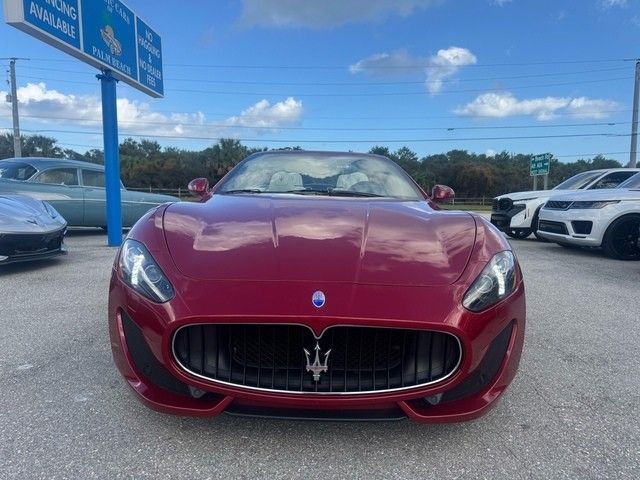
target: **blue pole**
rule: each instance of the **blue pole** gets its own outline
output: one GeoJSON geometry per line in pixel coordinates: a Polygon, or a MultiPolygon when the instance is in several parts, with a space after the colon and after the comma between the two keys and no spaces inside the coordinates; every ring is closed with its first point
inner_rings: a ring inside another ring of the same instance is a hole
{"type": "Polygon", "coordinates": [[[117,116],[117,104],[116,87],[117,81],[109,70],[105,70],[103,74],[96,76],[101,80],[104,147],[105,181],[106,193],[106,208],[108,239],[108,246],[120,246],[122,242],[122,224],[120,178],[119,147],[117,116]]]}

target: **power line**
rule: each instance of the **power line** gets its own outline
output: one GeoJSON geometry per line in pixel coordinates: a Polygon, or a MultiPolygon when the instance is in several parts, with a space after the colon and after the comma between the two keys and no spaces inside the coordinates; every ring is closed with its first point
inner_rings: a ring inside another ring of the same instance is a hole
{"type": "MultiPolygon", "coordinates": [[[[277,127],[260,125],[230,125],[211,123],[192,123],[175,121],[175,125],[203,128],[216,128],[270,130],[313,131],[447,131],[470,130],[491,130],[532,129],[564,128],[629,125],[631,122],[604,122],[584,123],[512,125],[488,126],[454,126],[432,127],[293,127],[281,126],[277,127]]],[[[21,115],[25,118],[52,120],[85,121],[87,120],[74,117],[33,115],[21,115]]],[[[171,122],[146,121],[145,120],[119,120],[119,124],[138,125],[153,125],[170,126],[171,122]]],[[[10,116],[0,114],[0,118],[10,116]]]]}
{"type": "MultiPolygon", "coordinates": [[[[419,85],[425,83],[425,80],[407,81],[368,82],[364,81],[356,82],[285,82],[251,81],[223,80],[200,79],[191,77],[187,78],[177,78],[165,77],[164,82],[182,82],[195,83],[241,85],[249,85],[294,86],[352,86],[359,87],[364,85],[371,86],[419,85]]],[[[564,72],[557,72],[553,73],[549,72],[523,75],[479,77],[448,79],[442,79],[443,83],[473,82],[478,81],[508,80],[512,79],[531,78],[550,77],[619,71],[627,71],[628,67],[617,67],[615,68],[582,70],[578,71],[564,72]]],[[[29,66],[24,68],[30,70],[76,74],[81,75],[89,72],[83,71],[59,69],[45,67],[33,67],[29,66]]],[[[56,79],[60,81],[63,79],[56,79]]]]}
{"type": "MultiPolygon", "coordinates": [[[[518,140],[562,138],[573,138],[606,137],[612,138],[623,137],[630,137],[630,134],[621,133],[599,132],[591,132],[593,133],[571,134],[544,135],[498,137],[477,137],[455,138],[435,138],[427,139],[423,138],[413,139],[352,139],[348,140],[328,139],[323,140],[309,139],[283,139],[237,138],[238,141],[272,143],[338,143],[342,144],[349,143],[415,143],[477,141],[518,140]]],[[[121,132],[119,136],[124,137],[157,138],[163,138],[183,140],[212,140],[220,138],[219,136],[198,136],[155,134],[143,134],[128,132],[121,132]]],[[[101,135],[103,132],[91,131],[79,131],[52,129],[31,129],[26,131],[37,134],[42,133],[57,133],[87,135],[101,135]]]]}
{"type": "MultiPolygon", "coordinates": [[[[375,92],[339,93],[304,93],[282,92],[265,92],[231,91],[167,88],[164,93],[176,92],[181,93],[192,93],[222,95],[247,96],[263,96],[283,95],[300,98],[319,97],[380,97],[403,96],[422,96],[428,94],[425,90],[402,92],[375,92]]],[[[563,86],[573,86],[587,84],[603,83],[633,79],[634,77],[627,76],[623,77],[619,77],[568,82],[562,82],[541,84],[513,86],[489,89],[487,88],[481,88],[450,90],[439,91],[437,95],[450,94],[487,92],[505,90],[517,90],[563,86]]],[[[56,79],[55,81],[66,83],[75,83],[79,84],[96,85],[91,82],[84,82],[72,81],[64,79],[56,79]]]]}

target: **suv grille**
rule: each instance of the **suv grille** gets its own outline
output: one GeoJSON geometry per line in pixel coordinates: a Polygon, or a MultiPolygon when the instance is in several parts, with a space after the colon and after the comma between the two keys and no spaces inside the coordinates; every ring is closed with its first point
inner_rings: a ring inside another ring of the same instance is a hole
{"type": "Polygon", "coordinates": [[[318,342],[320,347],[319,360],[324,364],[326,352],[330,351],[327,362],[328,370],[320,374],[319,382],[314,381],[312,373],[306,370],[307,362],[304,349],[310,352],[310,362],[314,363],[316,340],[309,328],[298,325],[260,325],[254,324],[230,325],[209,324],[185,326],[175,333],[173,345],[174,355],[179,365],[191,374],[211,380],[251,388],[301,393],[363,393],[407,388],[438,382],[453,374],[461,360],[460,344],[456,337],[447,333],[419,330],[337,326],[327,330],[318,342]]]}
{"type": "Polygon", "coordinates": [[[511,209],[513,205],[513,201],[509,198],[505,198],[497,199],[497,198],[493,200],[492,205],[492,210],[495,211],[507,211],[511,209]]]}

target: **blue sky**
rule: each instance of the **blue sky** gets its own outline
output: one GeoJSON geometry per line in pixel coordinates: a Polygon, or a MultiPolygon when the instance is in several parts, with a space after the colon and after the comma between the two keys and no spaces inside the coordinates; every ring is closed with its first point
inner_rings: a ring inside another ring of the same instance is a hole
{"type": "MultiPolygon", "coordinates": [[[[153,99],[121,83],[118,90],[121,137],[133,134],[179,148],[201,149],[224,137],[237,137],[248,145],[275,147],[299,145],[304,148],[366,151],[374,145],[386,145],[393,150],[406,145],[421,156],[460,148],[480,153],[505,150],[518,153],[552,152],[563,161],[598,152],[625,162],[628,158],[634,62],[623,60],[640,57],[640,0],[326,0],[321,2],[289,0],[188,1],[179,4],[165,0],[132,0],[125,2],[162,36],[164,69],[165,99],[153,99]]],[[[0,57],[22,56],[31,60],[17,62],[23,133],[37,132],[58,138],[61,144],[80,151],[101,146],[99,88],[94,69],[4,23],[0,24],[0,57]]],[[[0,130],[11,128],[10,105],[0,102],[0,130]]],[[[0,99],[4,99],[7,87],[1,84],[0,99]]]]}

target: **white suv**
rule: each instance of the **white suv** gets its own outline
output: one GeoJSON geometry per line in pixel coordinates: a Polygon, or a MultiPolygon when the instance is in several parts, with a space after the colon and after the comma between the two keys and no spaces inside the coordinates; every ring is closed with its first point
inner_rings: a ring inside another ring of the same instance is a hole
{"type": "Polygon", "coordinates": [[[513,238],[527,238],[532,232],[540,239],[538,232],[538,219],[540,210],[546,201],[552,196],[577,190],[609,189],[614,188],[635,174],[640,172],[640,168],[616,168],[610,169],[593,170],[580,173],[566,180],[551,190],[527,191],[507,194],[496,197],[493,201],[491,216],[491,222],[502,231],[513,238]]]}
{"type": "Polygon", "coordinates": [[[583,191],[551,197],[539,213],[538,234],[544,238],[565,246],[601,247],[608,256],[624,260],[640,260],[640,174],[636,174],[617,188],[597,191],[583,191]]]}

